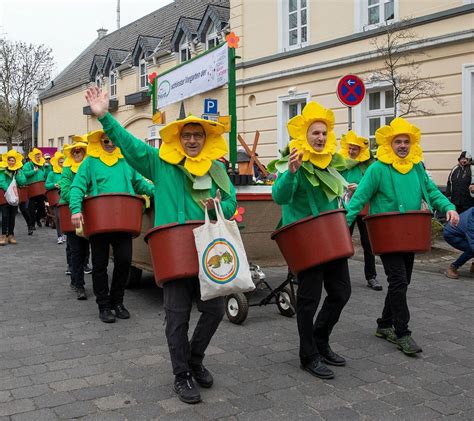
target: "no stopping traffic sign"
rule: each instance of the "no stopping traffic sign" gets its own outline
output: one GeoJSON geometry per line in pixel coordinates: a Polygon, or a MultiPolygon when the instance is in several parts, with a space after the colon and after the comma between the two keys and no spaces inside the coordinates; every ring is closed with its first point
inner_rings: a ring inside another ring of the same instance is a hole
{"type": "Polygon", "coordinates": [[[359,104],[363,99],[365,95],[365,87],[363,81],[357,76],[351,74],[343,76],[339,81],[337,88],[337,94],[340,101],[347,106],[352,107],[359,104]]]}

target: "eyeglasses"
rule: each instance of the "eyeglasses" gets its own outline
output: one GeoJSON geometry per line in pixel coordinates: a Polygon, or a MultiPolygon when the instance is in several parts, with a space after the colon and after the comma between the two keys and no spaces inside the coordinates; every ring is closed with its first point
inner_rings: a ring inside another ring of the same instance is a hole
{"type": "Polygon", "coordinates": [[[77,154],[82,153],[82,149],[75,149],[71,151],[72,153],[73,154],[77,154]]]}
{"type": "Polygon", "coordinates": [[[101,139],[101,142],[106,145],[110,143],[112,143],[110,139],[101,139]]]}
{"type": "Polygon", "coordinates": [[[193,137],[195,139],[199,141],[204,139],[205,135],[205,133],[201,132],[190,133],[186,132],[185,133],[181,133],[181,138],[184,140],[189,140],[193,137]]]}

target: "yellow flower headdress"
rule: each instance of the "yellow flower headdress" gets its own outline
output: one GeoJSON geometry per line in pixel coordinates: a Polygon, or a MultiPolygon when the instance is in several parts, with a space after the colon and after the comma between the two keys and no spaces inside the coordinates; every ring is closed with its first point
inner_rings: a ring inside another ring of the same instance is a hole
{"type": "Polygon", "coordinates": [[[382,163],[390,164],[398,171],[403,174],[407,173],[412,169],[414,164],[417,164],[423,160],[423,152],[420,144],[421,134],[419,128],[400,117],[394,119],[391,123],[378,129],[375,134],[376,141],[379,146],[377,150],[377,157],[382,163]],[[400,135],[407,135],[410,139],[410,151],[406,158],[401,158],[396,155],[391,146],[393,139],[400,135]]]}
{"type": "Polygon", "coordinates": [[[228,151],[227,143],[223,136],[224,128],[222,124],[196,117],[191,115],[184,119],[175,121],[169,124],[159,131],[163,142],[160,148],[159,153],[160,158],[169,163],[175,165],[185,159],[184,166],[188,172],[196,176],[202,176],[208,172],[212,164],[212,160],[218,159],[224,156],[228,151]],[[191,157],[186,154],[181,144],[180,137],[181,130],[187,124],[198,124],[202,126],[206,134],[206,139],[203,147],[200,153],[195,157],[191,157]]]}
{"type": "Polygon", "coordinates": [[[28,155],[29,158],[34,165],[39,166],[43,166],[45,162],[45,160],[41,151],[40,149],[34,148],[28,155]],[[35,157],[36,154],[40,154],[40,163],[36,162],[35,157]]]}
{"type": "Polygon", "coordinates": [[[62,159],[66,159],[65,158],[64,154],[58,151],[56,151],[53,157],[52,159],[51,157],[51,164],[53,168],[53,172],[59,174],[63,173],[62,172],[62,168],[59,164],[59,161],[62,157],[62,159]]]}
{"type": "Polygon", "coordinates": [[[121,152],[120,148],[116,147],[114,151],[109,153],[103,149],[100,142],[101,138],[104,133],[104,130],[99,130],[91,132],[87,135],[88,146],[87,147],[87,154],[92,157],[99,158],[102,162],[108,166],[112,166],[116,164],[118,160],[124,158],[121,152]]]}
{"type": "Polygon", "coordinates": [[[359,155],[354,159],[359,162],[364,162],[370,159],[369,143],[368,139],[357,135],[357,133],[351,130],[341,137],[341,148],[339,152],[343,157],[347,159],[351,159],[348,151],[349,145],[354,145],[360,147],[360,151],[359,155]]]}
{"type": "Polygon", "coordinates": [[[299,152],[303,152],[303,161],[309,161],[318,168],[325,169],[331,161],[332,157],[335,153],[337,148],[336,136],[334,132],[335,119],[332,110],[327,109],[315,102],[309,102],[304,108],[301,115],[298,115],[289,120],[287,125],[289,133],[292,139],[289,145],[290,150],[295,147],[299,152]],[[315,151],[313,147],[307,142],[307,132],[309,127],[312,123],[320,121],[326,124],[327,128],[327,140],[324,149],[320,152],[315,151]]]}
{"type": "Polygon", "coordinates": [[[5,168],[11,171],[15,171],[23,167],[23,157],[20,153],[13,149],[12,149],[6,153],[5,152],[2,156],[2,162],[4,162],[4,168],[5,168]],[[8,158],[14,158],[15,160],[15,165],[11,167],[8,163],[8,158]]]}
{"type": "Polygon", "coordinates": [[[77,171],[84,160],[83,159],[81,162],[77,162],[73,159],[71,151],[74,149],[79,148],[83,149],[85,153],[84,159],[86,155],[87,151],[88,144],[86,142],[82,141],[78,141],[70,145],[65,146],[64,149],[65,161],[63,165],[63,167],[70,167],[73,173],[77,173],[77,171]]]}

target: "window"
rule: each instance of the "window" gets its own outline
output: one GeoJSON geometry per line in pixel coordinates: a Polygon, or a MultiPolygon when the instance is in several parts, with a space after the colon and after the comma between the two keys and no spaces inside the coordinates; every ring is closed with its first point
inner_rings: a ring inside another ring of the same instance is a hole
{"type": "Polygon", "coordinates": [[[68,138],[68,143],[70,146],[73,142],[73,139],[74,135],[69,135],[68,138]]]}
{"type": "Polygon", "coordinates": [[[206,34],[206,50],[211,49],[218,45],[219,44],[219,40],[217,30],[215,24],[216,23],[211,23],[206,34]]]}
{"type": "Polygon", "coordinates": [[[377,129],[384,125],[388,125],[394,118],[394,97],[392,89],[382,89],[376,90],[368,91],[365,99],[364,100],[366,112],[366,125],[365,123],[366,130],[364,130],[365,134],[368,135],[371,150],[376,149],[375,132],[377,129]]]}
{"type": "Polygon", "coordinates": [[[147,64],[144,58],[144,54],[142,53],[139,63],[139,89],[142,90],[146,90],[148,86],[147,85],[147,64]]]}
{"type": "Polygon", "coordinates": [[[62,148],[64,145],[64,137],[58,137],[58,149],[62,149],[62,148]]]}
{"type": "Polygon", "coordinates": [[[308,4],[307,0],[285,0],[283,3],[283,26],[284,30],[283,43],[283,48],[293,48],[304,45],[308,42],[308,4]]]}
{"type": "Polygon", "coordinates": [[[395,16],[394,15],[394,0],[368,0],[368,25],[374,25],[379,24],[386,21],[393,20],[395,16]]]}
{"type": "Polygon", "coordinates": [[[288,120],[301,113],[306,103],[310,101],[310,94],[306,92],[280,97],[278,98],[277,131],[277,142],[278,148],[281,152],[288,144],[290,139],[287,128],[287,124],[288,120]]]}
{"type": "Polygon", "coordinates": [[[54,138],[49,138],[48,141],[48,147],[54,147],[54,138]]]}
{"type": "Polygon", "coordinates": [[[462,150],[465,150],[474,153],[474,63],[470,64],[466,64],[462,65],[462,150]]]}
{"type": "Polygon", "coordinates": [[[114,69],[114,71],[111,71],[109,78],[109,90],[110,98],[115,98],[117,94],[117,73],[114,69]]]}
{"type": "Polygon", "coordinates": [[[183,36],[179,45],[179,55],[180,63],[190,60],[191,56],[191,53],[190,49],[188,45],[188,40],[183,34],[183,36]]]}
{"type": "Polygon", "coordinates": [[[95,79],[95,83],[97,87],[101,89],[102,87],[102,79],[100,75],[97,75],[95,79]]]}

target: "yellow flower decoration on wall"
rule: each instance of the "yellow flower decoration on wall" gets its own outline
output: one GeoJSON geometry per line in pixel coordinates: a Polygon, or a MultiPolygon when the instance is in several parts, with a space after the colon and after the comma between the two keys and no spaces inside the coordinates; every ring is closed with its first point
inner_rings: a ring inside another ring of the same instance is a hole
{"type": "Polygon", "coordinates": [[[2,162],[4,162],[4,168],[5,168],[11,171],[15,171],[23,167],[23,161],[22,163],[23,158],[22,154],[13,149],[12,149],[6,153],[2,154],[2,162]],[[15,159],[15,163],[13,166],[9,165],[8,160],[9,158],[13,158],[15,159]]]}
{"type": "Polygon", "coordinates": [[[391,123],[378,129],[375,134],[376,141],[379,146],[377,150],[377,157],[382,163],[390,164],[399,172],[403,174],[407,173],[412,169],[414,164],[417,164],[423,160],[423,152],[420,144],[421,134],[420,129],[401,117],[393,119],[391,123]],[[407,135],[410,139],[410,153],[404,158],[398,157],[393,150],[391,144],[394,138],[400,135],[407,135]]]}
{"type": "Polygon", "coordinates": [[[289,120],[287,125],[289,133],[292,139],[289,144],[290,152],[292,148],[296,148],[299,152],[303,152],[303,161],[309,161],[318,168],[325,169],[331,161],[332,157],[335,153],[337,148],[337,143],[336,136],[334,132],[335,119],[332,110],[324,108],[319,104],[315,102],[309,102],[304,108],[301,115],[298,115],[289,120]],[[310,125],[315,122],[322,122],[326,124],[327,128],[327,140],[324,149],[320,152],[315,151],[313,147],[307,142],[307,132],[310,125]]]}
{"type": "Polygon", "coordinates": [[[360,151],[359,155],[354,159],[359,162],[364,162],[370,159],[369,143],[368,139],[357,135],[357,133],[351,130],[341,137],[341,148],[339,152],[345,159],[351,159],[348,151],[349,145],[354,145],[360,147],[360,151]]]}
{"type": "Polygon", "coordinates": [[[40,149],[34,148],[28,155],[29,158],[34,165],[39,166],[43,166],[45,162],[45,160],[41,151],[40,149]],[[35,157],[38,153],[40,156],[40,160],[38,163],[35,158],[35,157]]]}
{"type": "Polygon", "coordinates": [[[64,159],[66,159],[65,158],[64,154],[58,151],[56,151],[54,155],[51,159],[51,164],[53,168],[53,172],[59,174],[61,174],[63,168],[59,165],[59,161],[61,158],[64,159]]]}
{"type": "Polygon", "coordinates": [[[65,161],[63,165],[63,167],[69,167],[74,174],[76,174],[80,166],[84,160],[86,156],[88,144],[85,142],[78,141],[70,145],[65,146],[64,149],[65,161]],[[73,159],[71,151],[76,148],[80,148],[84,150],[85,153],[84,158],[81,162],[77,162],[73,159]]]}
{"type": "Polygon", "coordinates": [[[228,151],[227,143],[223,136],[224,128],[222,124],[192,116],[189,116],[184,119],[173,122],[169,124],[159,131],[163,142],[159,151],[159,155],[162,160],[174,165],[178,164],[185,159],[184,168],[190,173],[196,176],[202,176],[208,172],[212,164],[212,161],[223,157],[228,151]],[[200,153],[195,157],[191,157],[186,154],[181,144],[180,135],[182,128],[187,124],[200,124],[203,128],[206,134],[206,139],[203,147],[200,153]]]}
{"type": "Polygon", "coordinates": [[[87,154],[93,157],[98,158],[105,164],[110,167],[116,164],[118,160],[124,158],[121,152],[120,148],[116,147],[113,152],[108,152],[103,149],[100,141],[102,136],[105,132],[102,130],[98,130],[92,132],[87,135],[88,144],[87,149],[87,154]]]}

